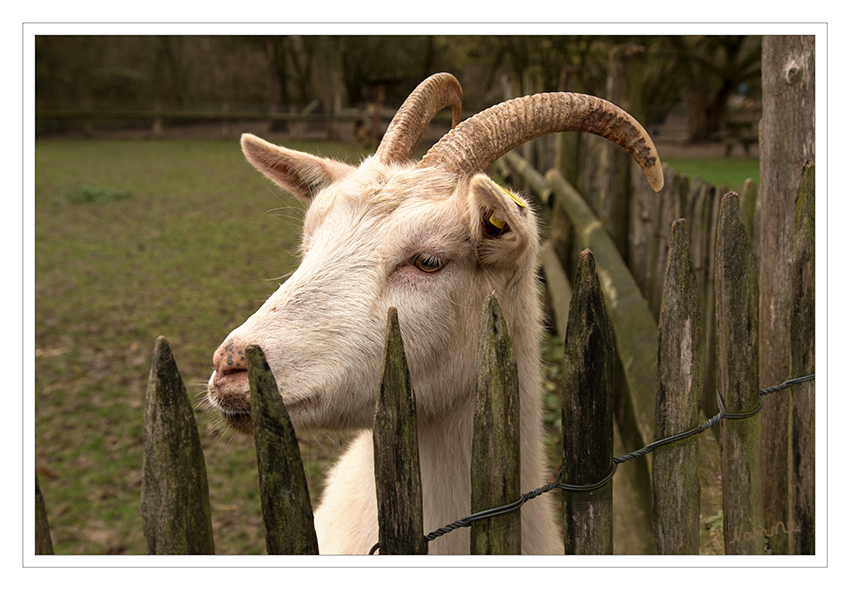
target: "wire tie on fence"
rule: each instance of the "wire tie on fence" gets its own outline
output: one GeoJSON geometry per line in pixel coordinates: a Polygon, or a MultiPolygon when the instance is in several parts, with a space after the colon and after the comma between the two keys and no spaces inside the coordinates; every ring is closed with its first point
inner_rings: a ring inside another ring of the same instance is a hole
{"type": "Polygon", "coordinates": [[[763,389],[759,391],[759,401],[756,407],[752,410],[746,412],[734,413],[727,413],[724,409],[719,391],[717,393],[718,404],[723,418],[736,419],[743,419],[751,417],[760,412],[763,404],[763,396],[783,390],[793,385],[809,381],[814,380],[815,376],[814,374],[804,376],[787,380],[780,384],[763,389]]]}
{"type": "MultiPolygon", "coordinates": [[[[723,418],[732,419],[745,419],[754,416],[759,413],[762,407],[762,398],[760,394],[759,399],[757,406],[753,409],[749,411],[737,413],[730,413],[724,412],[722,415],[723,418]]],[[[719,391],[717,394],[718,400],[720,399],[719,391]]]]}
{"type": "Polygon", "coordinates": [[[554,486],[566,491],[586,492],[596,490],[603,487],[612,480],[615,473],[620,463],[613,461],[611,470],[609,472],[603,479],[595,483],[582,485],[562,483],[560,482],[563,472],[563,468],[560,470],[554,486]]]}

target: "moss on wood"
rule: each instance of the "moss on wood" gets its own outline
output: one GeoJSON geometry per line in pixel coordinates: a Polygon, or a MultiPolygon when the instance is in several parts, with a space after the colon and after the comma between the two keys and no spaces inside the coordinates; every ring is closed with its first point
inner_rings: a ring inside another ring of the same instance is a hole
{"type": "MultiPolygon", "coordinates": [[[[588,249],[580,254],[567,329],[563,363],[562,414],[563,452],[562,458],[563,482],[574,485],[589,485],[603,480],[611,471],[613,464],[613,398],[614,356],[613,339],[593,256],[588,249]]],[[[569,554],[613,554],[613,530],[612,481],[601,488],[587,492],[562,492],[562,514],[565,526],[564,534],[565,552],[569,554]]]]}
{"type": "MultiPolygon", "coordinates": [[[[815,192],[814,163],[808,162],[804,166],[795,209],[792,273],[791,362],[791,378],[815,373],[815,192]]],[[[789,540],[790,552],[794,554],[815,554],[815,385],[813,381],[798,385],[794,388],[791,403],[791,462],[792,478],[790,503],[792,532],[789,540]]]]}
{"type": "Polygon", "coordinates": [[[424,535],[422,504],[422,489],[420,469],[415,394],[412,386],[401,334],[397,310],[389,308],[386,335],[386,351],[382,382],[377,401],[374,431],[373,435],[376,489],[378,512],[380,553],[386,555],[426,554],[428,550],[424,535]]]}
{"type": "Polygon", "coordinates": [[[147,541],[149,554],[213,554],[214,548],[207,478],[203,454],[191,404],[166,338],[159,337],[156,342],[146,395],[144,429],[145,433],[141,503],[144,535],[147,541]]]}
{"type": "MultiPolygon", "coordinates": [[[[472,455],[472,509],[473,513],[508,504],[519,498],[522,492],[520,485],[521,462],[520,453],[520,406],[518,373],[509,333],[498,301],[491,295],[485,302],[480,316],[477,378],[472,455]]],[[[471,554],[519,554],[521,550],[521,512],[517,510],[506,514],[473,522],[470,537],[471,554]]]]}
{"type": "Polygon", "coordinates": [[[253,430],[258,468],[262,510],[265,534],[267,554],[284,554],[303,555],[318,554],[318,544],[314,527],[312,508],[297,439],[287,411],[270,368],[260,347],[252,345],[245,350],[251,396],[251,406],[253,430]]]}
{"type": "MultiPolygon", "coordinates": [[[[655,439],[659,440],[691,429],[699,424],[700,401],[702,396],[705,350],[705,337],[700,309],[699,288],[692,261],[685,220],[681,219],[673,223],[667,270],[659,321],[658,373],[656,394],[655,439]]],[[[697,473],[699,440],[695,437],[657,448],[653,465],[653,523],[658,554],[697,554],[699,549],[699,481],[697,473]]]]}
{"type": "MultiPolygon", "coordinates": [[[[731,191],[723,197],[718,225],[715,264],[716,311],[719,387],[728,413],[743,413],[755,409],[759,403],[759,296],[757,268],[743,222],[737,193],[731,191]]],[[[722,473],[724,502],[724,531],[727,554],[764,554],[761,455],[761,433],[760,414],[744,419],[728,419],[721,422],[722,473]]]]}

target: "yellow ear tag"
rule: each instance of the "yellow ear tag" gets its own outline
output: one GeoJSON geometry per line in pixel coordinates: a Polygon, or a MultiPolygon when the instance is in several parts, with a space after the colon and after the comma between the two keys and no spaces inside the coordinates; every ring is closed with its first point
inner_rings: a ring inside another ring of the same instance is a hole
{"type": "Polygon", "coordinates": [[[495,212],[489,217],[488,222],[495,227],[500,230],[506,226],[506,222],[496,217],[495,212]]]}
{"type": "MultiPolygon", "coordinates": [[[[495,212],[493,212],[488,220],[489,223],[501,231],[507,225],[505,221],[501,219],[496,216],[495,212]]],[[[526,205],[519,198],[509,191],[503,187],[499,185],[497,185],[505,194],[513,200],[516,204],[522,208],[526,208],[526,205]]]]}
{"type": "Polygon", "coordinates": [[[526,208],[526,204],[522,202],[519,198],[509,191],[503,187],[499,186],[500,189],[508,196],[519,206],[522,208],[526,208]]]}

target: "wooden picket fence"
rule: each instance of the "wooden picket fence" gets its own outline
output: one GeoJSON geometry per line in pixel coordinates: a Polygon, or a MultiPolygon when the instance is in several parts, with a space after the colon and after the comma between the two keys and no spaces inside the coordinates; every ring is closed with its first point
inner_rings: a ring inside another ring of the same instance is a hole
{"type": "MultiPolygon", "coordinates": [[[[549,206],[565,210],[580,248],[572,286],[550,243],[543,247],[542,264],[558,329],[564,340],[562,399],[563,466],[558,480],[546,490],[560,488],[566,554],[609,554],[613,552],[613,475],[618,464],[633,457],[613,457],[614,405],[621,405],[617,427],[637,449],[670,436],[719,424],[723,496],[723,525],[726,554],[764,554],[764,537],[787,532],[803,553],[814,554],[814,444],[795,447],[795,509],[788,523],[764,523],[761,472],[758,372],[758,289],[756,264],[738,195],[733,191],[716,200],[714,187],[699,185],[674,206],[674,211],[689,211],[692,222],[677,218],[661,241],[668,250],[656,325],[651,299],[644,296],[611,239],[577,191],[555,170],[542,176],[513,155],[506,161],[549,206]],[[718,387],[727,417],[700,426],[700,409],[705,413],[704,383],[715,361],[718,387]],[[622,372],[622,395],[615,400],[615,371],[622,372]],[[716,341],[716,359],[706,352],[716,341]]],[[[212,554],[214,545],[206,471],[192,406],[166,339],[157,339],[146,396],[142,507],[143,527],[150,554],[212,554]]],[[[374,432],[380,554],[425,554],[428,549],[423,523],[415,403],[395,309],[388,310],[384,372],[377,403],[374,432]]],[[[246,350],[266,547],[269,554],[314,554],[318,552],[310,498],[294,431],[262,350],[253,346],[246,350]]],[[[516,368],[507,327],[495,296],[483,304],[479,334],[479,363],[472,467],[472,512],[476,514],[516,502],[525,491],[519,488],[519,437],[516,368]]],[[[697,477],[697,435],[693,435],[633,458],[645,461],[656,549],[660,554],[698,554],[700,486],[697,477]]],[[[814,166],[804,167],[795,212],[792,376],[814,374],[814,166]]],[[[520,511],[516,509],[485,518],[458,516],[471,530],[471,554],[513,554],[521,552],[520,511]]],[[[811,382],[795,385],[792,420],[813,426],[814,388],[811,382]]],[[[52,553],[43,503],[37,486],[37,552],[52,553]]],[[[670,174],[666,190],[681,191],[682,183],[670,174]]],[[[671,215],[659,213],[662,224],[671,215]]]]}
{"type": "MultiPolygon", "coordinates": [[[[629,235],[626,255],[605,228],[607,221],[594,214],[585,199],[555,168],[542,175],[513,151],[498,162],[502,176],[536,196],[547,219],[550,239],[543,247],[541,260],[556,331],[566,338],[570,308],[561,294],[570,291],[570,279],[561,260],[588,247],[595,255],[616,345],[618,389],[614,398],[619,431],[626,446],[637,449],[697,425],[700,410],[705,418],[718,414],[718,390],[729,415],[760,407],[758,339],[758,229],[755,185],[748,180],[741,199],[735,191],[727,193],[697,178],[690,179],[667,169],[662,194],[653,195],[641,178],[634,178],[629,193],[621,196],[615,208],[631,212],[622,233],[629,235]]],[[[787,521],[765,523],[762,514],[762,488],[773,484],[761,481],[760,451],[766,442],[760,439],[758,417],[712,424],[720,441],[725,553],[763,554],[765,537],[788,533],[797,553],[814,554],[814,384],[795,385],[791,417],[795,426],[794,480],[785,492],[792,507],[787,521]]],[[[635,483],[651,508],[655,546],[659,553],[696,553],[698,540],[699,486],[696,476],[696,438],[641,456],[635,483]],[[679,490],[664,497],[666,485],[679,490]]],[[[803,166],[795,208],[792,321],[789,327],[793,343],[790,378],[814,374],[814,164],[803,166]]]]}
{"type": "MultiPolygon", "coordinates": [[[[624,374],[627,410],[638,425],[633,439],[648,443],[699,427],[706,367],[705,289],[713,283],[719,391],[727,414],[741,414],[760,407],[758,384],[758,289],[755,261],[736,192],[727,193],[716,203],[705,202],[701,210],[716,210],[712,282],[694,263],[694,235],[701,235],[682,218],[672,223],[654,347],[646,344],[644,327],[655,326],[652,311],[611,241],[580,196],[558,173],[549,171],[544,180],[549,196],[567,211],[582,247],[566,306],[563,291],[552,293],[557,314],[565,314],[562,399],[563,467],[556,487],[561,488],[565,551],[569,554],[611,554],[613,549],[612,475],[622,460],[613,456],[615,364],[619,363],[624,374]]],[[[142,506],[143,526],[150,554],[209,554],[215,552],[205,467],[191,404],[166,339],[157,339],[146,398],[142,506]]],[[[395,309],[388,310],[384,374],[378,398],[374,431],[380,554],[425,554],[428,549],[423,523],[416,426],[416,406],[395,309]]],[[[316,554],[318,550],[308,490],[295,434],[262,350],[249,346],[247,358],[266,547],[269,554],[316,554]]],[[[483,304],[479,336],[479,360],[472,472],[472,512],[477,513],[515,502],[520,496],[518,461],[518,416],[509,415],[518,394],[516,367],[507,329],[497,300],[492,296],[483,304]]],[[[759,414],[740,419],[720,421],[725,549],[728,554],[763,554],[765,535],[771,534],[762,517],[759,414]]],[[[654,536],[659,554],[697,554],[700,533],[696,435],[654,449],[650,461],[654,536]]],[[[795,242],[795,339],[814,338],[813,320],[814,204],[813,167],[806,166],[797,203],[795,242]]],[[[514,554],[522,551],[519,510],[491,517],[469,519],[472,554],[514,554]]],[[[568,284],[563,268],[554,266],[549,249],[544,247],[543,264],[549,289],[568,284]]],[[[799,514],[785,528],[810,540],[812,554],[814,531],[795,528],[795,523],[814,523],[813,512],[799,514]]],[[[813,374],[812,354],[794,369],[813,374]]],[[[796,395],[813,393],[811,382],[797,386],[796,395]]],[[[805,477],[813,490],[813,472],[805,477]]]]}

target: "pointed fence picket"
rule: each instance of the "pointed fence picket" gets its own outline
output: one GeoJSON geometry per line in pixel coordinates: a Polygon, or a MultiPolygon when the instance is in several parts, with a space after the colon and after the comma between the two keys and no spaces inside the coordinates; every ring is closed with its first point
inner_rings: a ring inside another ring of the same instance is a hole
{"type": "Polygon", "coordinates": [[[386,338],[386,352],[382,382],[377,402],[375,424],[373,435],[375,466],[376,492],[378,508],[379,536],[378,543],[382,555],[413,554],[427,554],[427,545],[424,539],[422,500],[422,488],[419,460],[415,394],[412,386],[401,334],[397,309],[389,308],[386,338]]]}
{"type": "MultiPolygon", "coordinates": [[[[591,485],[603,480],[614,468],[613,458],[614,342],[592,253],[586,249],[580,256],[567,326],[563,361],[562,414],[563,451],[562,456],[562,475],[565,483],[573,485],[591,485]]],[[[613,554],[613,481],[600,488],[589,491],[564,491],[562,498],[565,553],[570,554],[613,554]]]]}

